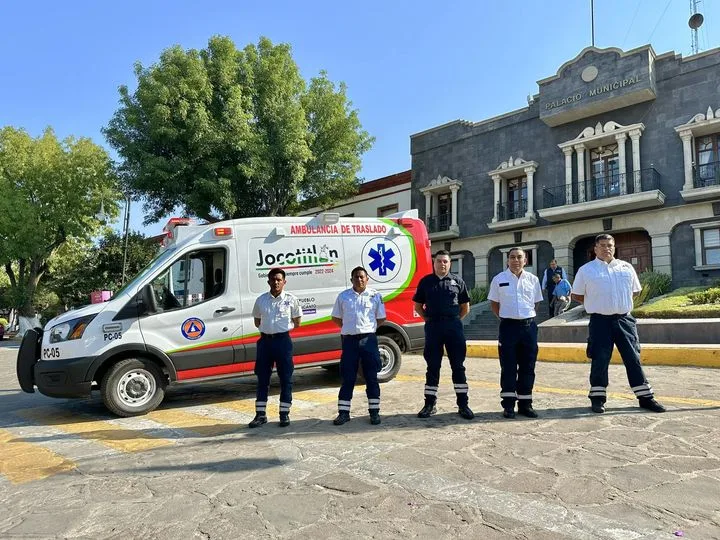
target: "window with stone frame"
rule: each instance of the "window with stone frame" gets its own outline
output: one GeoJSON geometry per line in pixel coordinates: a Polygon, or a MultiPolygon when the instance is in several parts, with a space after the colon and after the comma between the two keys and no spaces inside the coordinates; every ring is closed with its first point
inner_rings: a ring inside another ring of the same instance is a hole
{"type": "Polygon", "coordinates": [[[377,217],[383,217],[391,215],[399,211],[399,203],[394,204],[385,206],[377,208],[377,217]]]}
{"type": "Polygon", "coordinates": [[[524,216],[527,211],[527,178],[525,176],[507,180],[507,202],[504,214],[500,219],[516,219],[524,216]]]}
{"type": "Polygon", "coordinates": [[[618,144],[608,144],[590,150],[590,176],[586,191],[586,195],[589,200],[595,200],[620,195],[620,178],[619,167],[618,144]]]}
{"type": "Polygon", "coordinates": [[[436,217],[437,221],[437,230],[440,231],[448,230],[451,224],[452,202],[451,193],[447,192],[438,195],[438,212],[436,217]]]}
{"type": "Polygon", "coordinates": [[[701,232],[702,258],[702,265],[720,265],[720,227],[704,229],[701,232]]]}
{"type": "Polygon", "coordinates": [[[720,174],[720,162],[718,148],[718,142],[719,134],[710,134],[712,135],[701,136],[696,138],[696,159],[695,170],[696,180],[698,187],[704,187],[710,185],[717,185],[720,174]]]}

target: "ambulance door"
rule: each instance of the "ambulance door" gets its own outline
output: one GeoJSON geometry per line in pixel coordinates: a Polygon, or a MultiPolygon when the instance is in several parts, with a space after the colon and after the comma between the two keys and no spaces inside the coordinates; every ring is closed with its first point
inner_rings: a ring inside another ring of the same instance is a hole
{"type": "Polygon", "coordinates": [[[235,359],[231,336],[242,333],[237,280],[227,278],[238,274],[234,256],[234,239],[230,238],[206,244],[201,243],[179,255],[160,273],[150,283],[157,308],[156,312],[140,319],[140,327],[147,345],[164,351],[172,360],[178,372],[179,380],[227,373],[235,359]]]}
{"type": "MultiPolygon", "coordinates": [[[[341,234],[317,234],[314,229],[298,226],[287,225],[277,227],[263,235],[258,234],[248,240],[247,263],[249,267],[248,298],[243,298],[243,311],[248,318],[244,322],[251,325],[251,309],[256,297],[269,290],[267,275],[270,268],[281,267],[286,273],[285,289],[298,297],[302,311],[301,327],[292,332],[294,357],[295,364],[309,364],[340,358],[341,345],[339,329],[330,319],[331,310],[339,293],[349,287],[349,269],[346,265],[341,234]]],[[[255,360],[256,343],[256,339],[247,342],[248,360],[255,360]]]]}

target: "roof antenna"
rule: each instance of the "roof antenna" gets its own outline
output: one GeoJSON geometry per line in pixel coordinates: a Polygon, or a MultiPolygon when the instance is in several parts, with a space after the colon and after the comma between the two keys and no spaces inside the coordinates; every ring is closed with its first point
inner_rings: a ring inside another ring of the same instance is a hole
{"type": "Polygon", "coordinates": [[[703,15],[697,11],[697,8],[701,1],[702,0],[690,0],[691,14],[688,23],[691,30],[691,49],[693,55],[699,53],[698,36],[698,30],[704,21],[703,15]]]}
{"type": "Polygon", "coordinates": [[[593,48],[595,45],[595,41],[594,20],[594,0],[591,0],[591,44],[593,48]]]}

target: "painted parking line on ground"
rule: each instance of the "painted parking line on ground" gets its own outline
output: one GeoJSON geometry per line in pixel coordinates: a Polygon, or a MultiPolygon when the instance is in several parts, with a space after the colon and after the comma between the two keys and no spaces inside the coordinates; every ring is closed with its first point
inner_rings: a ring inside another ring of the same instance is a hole
{"type": "MultiPolygon", "coordinates": [[[[691,405],[703,407],[720,407],[720,400],[716,400],[700,398],[689,398],[663,395],[661,401],[681,405],[691,405]]],[[[588,393],[588,389],[567,388],[563,388],[540,385],[536,384],[533,389],[533,393],[544,393],[564,395],[572,395],[581,396],[587,398],[588,393]]],[[[471,390],[474,387],[495,389],[499,392],[500,388],[499,383],[480,380],[467,380],[471,390]]],[[[410,382],[425,383],[425,377],[420,375],[402,375],[398,374],[395,379],[401,382],[410,382]]],[[[637,399],[633,393],[608,392],[608,398],[625,399],[633,401],[637,399]]],[[[451,389],[453,384],[451,378],[447,377],[441,377],[441,383],[451,389]]],[[[418,388],[421,392],[422,387],[418,388]]]]}
{"type": "Polygon", "coordinates": [[[239,424],[222,419],[202,415],[176,408],[172,409],[163,409],[150,412],[145,417],[158,423],[172,428],[185,430],[204,437],[210,437],[224,435],[239,430],[239,424]]]}
{"type": "Polygon", "coordinates": [[[27,442],[6,430],[0,428],[0,474],[13,483],[18,484],[43,479],[56,474],[76,469],[76,464],[72,461],[65,458],[38,444],[27,442]]]}
{"type": "Polygon", "coordinates": [[[93,440],[113,449],[123,452],[140,452],[175,444],[171,441],[153,436],[144,430],[129,429],[115,424],[110,420],[94,420],[87,416],[78,414],[68,409],[49,407],[37,407],[16,411],[16,414],[29,421],[51,426],[66,433],[93,440]]]}

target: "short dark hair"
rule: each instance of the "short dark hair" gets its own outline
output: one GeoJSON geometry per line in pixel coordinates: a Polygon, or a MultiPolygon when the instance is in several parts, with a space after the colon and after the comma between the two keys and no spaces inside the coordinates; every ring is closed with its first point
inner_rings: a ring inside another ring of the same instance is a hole
{"type": "Polygon", "coordinates": [[[600,241],[605,240],[611,240],[615,245],[615,240],[613,236],[609,234],[605,233],[600,233],[602,234],[598,234],[595,238],[594,245],[598,245],[600,241]]]}
{"type": "Polygon", "coordinates": [[[272,278],[270,277],[276,274],[280,274],[285,281],[286,277],[286,272],[281,268],[277,267],[275,268],[271,268],[268,273],[268,279],[272,278]]]}
{"type": "Polygon", "coordinates": [[[450,253],[448,250],[442,249],[440,250],[438,250],[433,256],[433,260],[439,256],[446,256],[450,257],[450,253]]]}
{"type": "Polygon", "coordinates": [[[513,247],[508,251],[507,255],[508,259],[510,255],[513,251],[521,251],[526,258],[527,256],[527,254],[525,250],[521,247],[513,247]]]}
{"type": "Polygon", "coordinates": [[[557,277],[561,279],[562,279],[562,274],[559,272],[554,272],[552,276],[553,280],[556,276],[557,277]]]}
{"type": "Polygon", "coordinates": [[[355,273],[361,271],[368,275],[368,273],[366,269],[362,266],[358,266],[354,268],[353,268],[351,272],[351,277],[352,279],[355,275],[355,273]]]}

